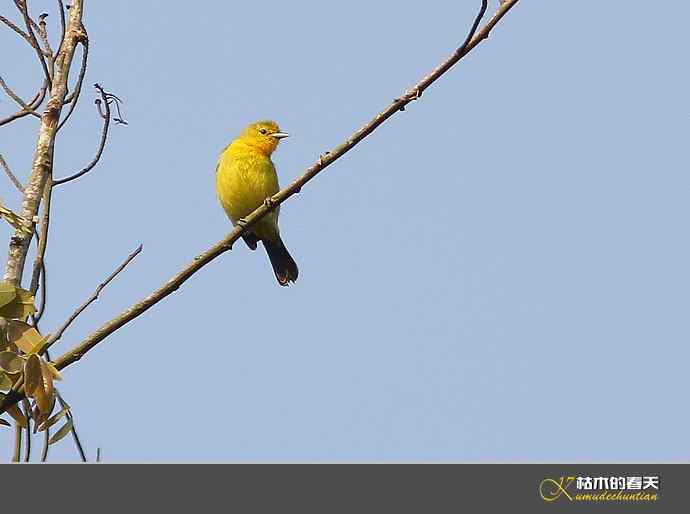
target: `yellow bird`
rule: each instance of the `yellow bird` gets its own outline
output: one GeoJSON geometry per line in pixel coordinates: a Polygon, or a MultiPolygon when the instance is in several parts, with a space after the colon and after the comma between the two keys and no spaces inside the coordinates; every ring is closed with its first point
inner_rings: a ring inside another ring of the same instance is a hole
{"type": "MultiPolygon", "coordinates": [[[[287,133],[282,132],[276,122],[267,120],[253,123],[246,127],[237,139],[231,142],[220,155],[216,170],[216,188],[221,205],[234,225],[263,204],[266,199],[279,191],[278,177],[271,157],[281,139],[288,137],[287,133]]],[[[260,220],[242,237],[251,250],[256,250],[258,241],[263,243],[279,284],[284,287],[298,278],[298,267],[286,248],[281,238],[278,225],[279,207],[260,220]]]]}

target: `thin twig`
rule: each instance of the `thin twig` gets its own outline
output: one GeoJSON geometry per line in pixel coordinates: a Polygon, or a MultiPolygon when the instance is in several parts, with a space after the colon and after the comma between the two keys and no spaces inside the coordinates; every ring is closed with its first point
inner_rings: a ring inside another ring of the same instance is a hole
{"type": "Polygon", "coordinates": [[[2,167],[5,172],[10,180],[20,193],[24,193],[24,189],[21,183],[13,173],[1,153],[0,156],[0,167],[2,167]]]}
{"type": "Polygon", "coordinates": [[[43,85],[36,94],[29,104],[30,110],[23,109],[1,120],[0,121],[0,126],[2,126],[16,120],[29,114],[32,114],[35,109],[38,108],[43,101],[45,97],[47,89],[47,84],[45,80],[43,85]]]}
{"type": "Polygon", "coordinates": [[[20,425],[15,421],[15,432],[14,453],[12,458],[12,462],[19,463],[21,454],[22,429],[20,425]]]}
{"type": "Polygon", "coordinates": [[[28,0],[24,0],[21,2],[15,2],[15,3],[21,12],[24,18],[27,31],[35,49],[43,70],[49,89],[52,89],[52,77],[48,67],[42,50],[33,30],[32,23],[35,24],[28,14],[28,0]]]}
{"type": "Polygon", "coordinates": [[[75,310],[57,331],[49,337],[44,346],[46,350],[61,338],[63,334],[72,323],[89,305],[98,299],[100,293],[119,273],[123,271],[128,264],[143,250],[143,245],[140,244],[97,288],[89,298],[75,310]]]}
{"type": "Polygon", "coordinates": [[[37,243],[37,251],[33,266],[32,277],[30,288],[31,294],[35,297],[40,285],[40,302],[36,313],[31,316],[33,325],[38,331],[38,325],[45,311],[47,299],[45,255],[47,247],[48,237],[49,232],[53,185],[52,176],[49,176],[46,181],[43,197],[43,209],[39,234],[34,227],[34,232],[37,243]]]}
{"type": "Polygon", "coordinates": [[[24,414],[27,421],[24,456],[24,462],[30,462],[31,448],[31,444],[32,438],[30,421],[31,417],[31,409],[28,401],[25,397],[22,401],[24,414]]]}
{"type": "MultiPolygon", "coordinates": [[[[215,258],[231,249],[234,242],[263,217],[291,197],[299,192],[303,186],[324,169],[340,158],[379,126],[409,103],[418,99],[422,91],[427,88],[463,57],[476,47],[481,41],[487,38],[494,27],[519,0],[506,0],[499,8],[492,18],[479,30],[465,47],[461,47],[402,97],[394,100],[392,104],[351,136],[345,142],[323,155],[298,178],[285,188],[266,200],[266,202],[245,218],[245,222],[235,228],[223,239],[203,253],[194,258],[192,262],[152,293],[103,325],[84,339],[81,343],[55,360],[54,364],[58,369],[62,369],[78,361],[101,341],[120,328],[142,314],[175,291],[192,276],[215,258]]],[[[0,414],[9,406],[17,402],[22,395],[21,391],[11,391],[0,404],[0,414]]]]}
{"type": "Polygon", "coordinates": [[[2,22],[28,42],[33,48],[34,44],[29,35],[21,29],[15,24],[10,20],[1,15],[0,16],[0,22],[2,22]]]}
{"type": "Polygon", "coordinates": [[[9,87],[0,75],[0,85],[7,94],[9,96],[18,103],[21,108],[29,114],[31,114],[39,118],[41,116],[36,112],[20,97],[9,87]]]}
{"type": "Polygon", "coordinates": [[[56,56],[60,54],[63,42],[65,38],[66,27],[65,10],[64,5],[62,0],[57,0],[59,8],[60,15],[61,33],[60,42],[58,47],[55,53],[56,56]]]}
{"type": "Polygon", "coordinates": [[[76,82],[74,91],[65,98],[64,104],[71,103],[67,113],[60,123],[57,130],[59,131],[67,121],[75,110],[82,88],[83,82],[87,68],[88,58],[89,44],[87,39],[82,41],[82,57],[80,71],[76,82]]]}
{"type": "MultiPolygon", "coordinates": [[[[104,105],[105,112],[101,114],[103,121],[103,126],[101,132],[101,136],[98,149],[94,158],[80,171],[64,178],[53,180],[53,186],[64,184],[79,178],[87,173],[96,166],[100,159],[104,150],[106,144],[111,117],[110,103],[111,101],[109,94],[98,84],[95,85],[101,95],[102,99],[97,99],[96,104],[100,112],[101,105],[104,105]]],[[[116,102],[116,100],[111,100],[116,102]]]]}
{"type": "MultiPolygon", "coordinates": [[[[46,13],[44,13],[39,16],[39,22],[38,27],[39,35],[44,45],[46,56],[50,58],[54,55],[49,41],[46,23],[45,18],[49,15],[46,13]]],[[[52,76],[52,69],[51,74],[52,76]]]]}
{"type": "Polygon", "coordinates": [[[41,293],[39,306],[38,306],[36,315],[32,315],[33,326],[38,330],[38,325],[45,311],[46,304],[47,300],[47,295],[46,284],[47,280],[46,275],[46,268],[45,261],[41,262],[40,281],[40,285],[39,289],[41,293]]]}
{"type": "Polygon", "coordinates": [[[47,461],[49,445],[50,433],[50,427],[46,427],[44,431],[43,450],[42,448],[41,458],[41,462],[45,462],[47,461]]]}
{"type": "Polygon", "coordinates": [[[47,245],[50,220],[50,210],[51,206],[53,182],[49,176],[44,187],[43,200],[43,209],[40,227],[40,233],[36,233],[37,241],[37,249],[36,258],[33,265],[32,278],[29,290],[35,296],[39,286],[39,279],[43,266],[47,245]]]}
{"type": "Polygon", "coordinates": [[[45,19],[49,14],[44,13],[39,16],[39,24],[38,31],[42,41],[45,48],[45,55],[48,61],[48,69],[52,79],[54,72],[54,63],[55,55],[52,50],[49,40],[48,35],[45,19]]]}
{"type": "MultiPolygon", "coordinates": [[[[44,430],[44,434],[43,447],[41,454],[41,462],[46,462],[48,455],[50,443],[50,427],[46,426],[44,430]]],[[[47,350],[44,355],[49,362],[50,356],[47,350]]],[[[57,395],[57,388],[55,388],[56,393],[57,395]]]]}
{"type": "Polygon", "coordinates": [[[87,462],[87,457],[84,449],[76,430],[76,425],[70,408],[63,399],[60,393],[56,390],[55,392],[62,409],[66,409],[66,418],[72,421],[71,433],[79,454],[82,462],[87,462]]]}

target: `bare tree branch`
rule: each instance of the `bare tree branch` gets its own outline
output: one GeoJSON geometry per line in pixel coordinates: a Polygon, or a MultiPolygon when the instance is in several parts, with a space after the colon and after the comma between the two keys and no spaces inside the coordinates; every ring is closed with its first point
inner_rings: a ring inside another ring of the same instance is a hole
{"type": "Polygon", "coordinates": [[[43,85],[36,94],[32,100],[28,103],[30,110],[23,109],[14,114],[13,114],[6,118],[0,120],[0,126],[2,126],[16,120],[29,114],[33,114],[33,111],[40,106],[44,99],[46,94],[47,88],[47,82],[44,81],[43,85]]]}
{"type": "Polygon", "coordinates": [[[42,41],[45,48],[45,56],[47,59],[47,65],[48,69],[51,79],[52,79],[54,72],[54,61],[55,55],[52,50],[48,36],[47,28],[45,20],[48,14],[44,13],[39,16],[39,24],[38,29],[39,35],[42,41]]]}
{"type": "Polygon", "coordinates": [[[14,186],[18,189],[20,193],[24,193],[24,189],[21,183],[13,173],[1,153],[0,155],[0,167],[2,167],[5,172],[14,186]]]}
{"type": "Polygon", "coordinates": [[[66,409],[66,418],[72,421],[71,433],[82,462],[87,462],[87,457],[82,444],[78,435],[76,428],[76,424],[71,410],[67,404],[62,397],[58,390],[56,388],[56,396],[60,405],[62,409],[66,409]]]}
{"type": "Polygon", "coordinates": [[[38,31],[45,50],[46,57],[50,58],[54,55],[49,41],[45,19],[49,15],[46,13],[42,13],[39,17],[38,31]]]}
{"type": "Polygon", "coordinates": [[[96,166],[100,159],[104,150],[107,139],[111,117],[110,102],[115,100],[111,100],[111,97],[99,84],[95,84],[96,89],[100,92],[102,98],[95,101],[100,114],[103,119],[103,125],[98,149],[94,158],[80,171],[62,179],[57,179],[52,182],[54,186],[64,184],[79,178],[87,173],[96,166]],[[100,113],[101,105],[104,105],[105,113],[100,113]]]}
{"type": "Polygon", "coordinates": [[[47,460],[49,448],[50,432],[50,427],[46,427],[44,430],[44,434],[43,449],[41,455],[41,462],[46,462],[47,460]]]}
{"type": "MultiPolygon", "coordinates": [[[[50,221],[50,214],[52,195],[52,181],[49,176],[45,185],[43,197],[43,210],[40,228],[40,233],[36,234],[37,238],[37,252],[33,267],[31,284],[29,290],[35,296],[39,286],[39,279],[45,272],[44,262],[47,245],[50,221]]],[[[43,298],[39,310],[33,320],[35,326],[42,316],[45,306],[45,280],[43,283],[43,298]]]]}
{"type": "Polygon", "coordinates": [[[44,346],[45,350],[49,349],[51,345],[58,341],[66,330],[83,311],[92,303],[97,300],[101,292],[119,273],[123,271],[128,264],[143,250],[143,245],[140,244],[103,282],[99,285],[91,296],[81,305],[76,309],[56,332],[49,337],[44,346]]]}
{"type": "Polygon", "coordinates": [[[36,112],[20,97],[9,87],[0,75],[0,86],[6,93],[9,96],[18,103],[21,108],[28,113],[40,118],[40,115],[36,112]]]}
{"type": "Polygon", "coordinates": [[[58,2],[59,10],[60,14],[61,32],[60,42],[58,48],[55,53],[56,56],[60,53],[65,36],[66,31],[65,8],[62,0],[57,0],[58,2]]]}
{"type": "MultiPolygon", "coordinates": [[[[26,186],[21,215],[25,220],[30,220],[33,227],[46,181],[52,172],[54,143],[61,111],[67,91],[67,83],[76,45],[87,37],[81,21],[83,0],[75,0],[70,11],[70,17],[61,52],[57,57],[53,86],[50,90],[50,98],[41,118],[41,124],[30,176],[26,186]]],[[[11,239],[4,279],[16,284],[20,283],[30,242],[34,231],[25,232],[18,229],[11,239]]]]}
{"type": "Polygon", "coordinates": [[[20,2],[15,0],[15,3],[22,14],[24,18],[27,31],[31,40],[33,43],[32,45],[36,51],[38,57],[44,72],[45,77],[48,84],[49,89],[52,89],[52,77],[49,69],[42,49],[35,35],[33,27],[35,23],[30,17],[28,11],[28,0],[24,0],[20,2]]]}
{"type": "Polygon", "coordinates": [[[81,91],[87,67],[89,46],[88,44],[88,40],[85,40],[82,45],[82,57],[80,71],[76,82],[74,91],[66,97],[64,103],[71,103],[69,110],[57,128],[58,132],[71,116],[77,104],[81,91]]]}
{"type": "Polygon", "coordinates": [[[12,21],[1,15],[0,16],[0,22],[4,23],[7,26],[14,31],[29,43],[34,48],[34,43],[28,34],[21,29],[15,24],[12,21]]]}
{"type": "Polygon", "coordinates": [[[21,452],[21,441],[22,429],[20,425],[15,420],[15,438],[14,451],[12,461],[16,463],[20,462],[21,452]]]}
{"type": "Polygon", "coordinates": [[[32,436],[31,431],[31,412],[30,405],[28,399],[24,398],[22,401],[23,409],[24,414],[27,421],[26,434],[25,445],[24,458],[24,462],[30,462],[32,436]]]}

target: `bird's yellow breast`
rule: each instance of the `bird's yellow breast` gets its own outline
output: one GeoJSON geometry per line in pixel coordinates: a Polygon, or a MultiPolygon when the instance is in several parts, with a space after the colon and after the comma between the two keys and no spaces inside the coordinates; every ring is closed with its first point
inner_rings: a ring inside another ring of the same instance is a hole
{"type": "MultiPolygon", "coordinates": [[[[223,151],[218,162],[216,180],[217,193],[222,206],[233,223],[247,216],[262,204],[266,198],[273,195],[279,191],[278,177],[274,166],[269,156],[260,149],[245,143],[241,140],[236,140],[223,151]]],[[[255,226],[253,230],[260,238],[270,238],[273,233],[277,233],[277,226],[278,210],[270,213],[255,226]]]]}

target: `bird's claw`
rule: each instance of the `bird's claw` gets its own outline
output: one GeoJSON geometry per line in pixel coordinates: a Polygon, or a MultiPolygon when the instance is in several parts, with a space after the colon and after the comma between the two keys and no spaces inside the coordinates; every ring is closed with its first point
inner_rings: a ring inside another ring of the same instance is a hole
{"type": "Polygon", "coordinates": [[[271,210],[274,206],[275,202],[273,201],[272,197],[267,197],[264,201],[264,205],[267,209],[271,210]]]}
{"type": "Polygon", "coordinates": [[[236,225],[243,229],[244,228],[247,226],[247,220],[244,218],[239,218],[236,223],[236,225]]]}

